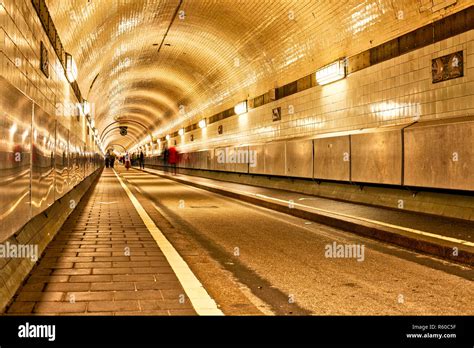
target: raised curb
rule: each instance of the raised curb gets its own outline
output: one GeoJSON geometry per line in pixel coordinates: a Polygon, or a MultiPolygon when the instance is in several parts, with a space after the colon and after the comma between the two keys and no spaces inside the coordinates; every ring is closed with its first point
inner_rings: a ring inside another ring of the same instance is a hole
{"type": "Polygon", "coordinates": [[[251,195],[248,195],[202,184],[172,176],[150,171],[146,169],[141,171],[202,189],[263,207],[308,220],[341,229],[366,237],[386,242],[412,250],[424,253],[455,262],[472,266],[474,263],[474,254],[473,249],[459,244],[436,240],[428,237],[415,237],[401,230],[357,220],[320,212],[315,212],[288,206],[251,195]],[[454,255],[454,248],[458,248],[457,255],[454,255]]]}

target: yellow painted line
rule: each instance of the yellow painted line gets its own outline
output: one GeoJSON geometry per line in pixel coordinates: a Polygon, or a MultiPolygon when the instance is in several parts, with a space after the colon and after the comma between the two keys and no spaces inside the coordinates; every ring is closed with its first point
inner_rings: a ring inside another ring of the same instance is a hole
{"type": "MultiPolygon", "coordinates": [[[[438,239],[444,240],[455,243],[463,245],[470,247],[474,247],[474,243],[467,241],[459,239],[435,234],[427,232],[400,226],[390,224],[379,221],[369,219],[336,212],[314,207],[292,202],[292,206],[298,206],[322,212],[329,214],[342,216],[344,217],[367,222],[374,224],[392,228],[402,230],[411,233],[425,236],[438,239]]],[[[217,185],[211,184],[201,184],[211,187],[219,189],[224,189],[234,193],[238,193],[244,195],[250,196],[277,201],[289,205],[290,201],[285,200],[272,197],[260,194],[251,193],[244,191],[237,190],[233,189],[229,190],[217,185]]]]}
{"type": "Polygon", "coordinates": [[[224,315],[215,302],[206,291],[201,283],[197,278],[183,259],[146,212],[145,210],[114,169],[114,173],[149,231],[153,237],[169,263],[181,284],[198,315],[214,315],[212,316],[224,315]]]}

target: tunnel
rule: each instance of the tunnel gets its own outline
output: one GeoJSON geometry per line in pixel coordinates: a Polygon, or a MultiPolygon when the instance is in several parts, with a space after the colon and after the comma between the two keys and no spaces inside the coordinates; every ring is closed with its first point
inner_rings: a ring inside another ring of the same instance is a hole
{"type": "MultiPolygon", "coordinates": [[[[285,324],[298,326],[299,320],[320,320],[323,326],[334,330],[328,318],[354,321],[343,326],[353,334],[332,336],[342,341],[370,331],[363,319],[375,325],[373,340],[389,336],[415,345],[418,333],[446,344],[467,343],[474,307],[474,0],[0,0],[0,332],[4,326],[8,344],[61,339],[73,325],[86,325],[92,333],[103,321],[110,324],[109,336],[127,343],[126,327],[139,327],[144,338],[146,325],[186,323],[199,338],[198,326],[209,320],[224,332],[239,319],[252,330],[267,324],[266,334],[285,331],[285,324]],[[41,323],[56,325],[56,339],[51,331],[40,332],[41,323]],[[389,328],[397,316],[407,324],[389,328]]],[[[184,341],[194,335],[179,335],[184,341]]]]}

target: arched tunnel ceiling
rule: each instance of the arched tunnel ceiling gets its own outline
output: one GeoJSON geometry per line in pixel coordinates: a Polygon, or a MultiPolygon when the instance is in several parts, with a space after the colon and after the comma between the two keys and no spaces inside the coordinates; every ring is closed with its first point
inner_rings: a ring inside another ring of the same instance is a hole
{"type": "MultiPolygon", "coordinates": [[[[436,14],[423,10],[424,0],[181,0],[47,0],[47,5],[66,51],[73,55],[79,70],[78,83],[84,97],[92,103],[95,109],[95,122],[101,134],[110,123],[123,119],[136,120],[146,125],[150,132],[162,134],[186,119],[213,112],[221,111],[223,105],[239,101],[245,97],[264,93],[277,84],[281,85],[303,76],[338,58],[355,54],[431,21],[436,14]],[[179,105],[184,105],[186,113],[179,112],[179,105]]],[[[146,130],[133,124],[127,124],[133,136],[122,137],[118,130],[108,133],[104,144],[113,143],[128,147],[148,134],[146,130]]],[[[458,7],[468,1],[458,1],[458,7]]]]}

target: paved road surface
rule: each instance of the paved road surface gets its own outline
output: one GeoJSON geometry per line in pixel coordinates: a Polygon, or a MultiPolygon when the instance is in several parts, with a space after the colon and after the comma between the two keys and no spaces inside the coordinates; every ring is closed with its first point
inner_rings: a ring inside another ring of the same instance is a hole
{"type": "MultiPolygon", "coordinates": [[[[134,170],[127,172],[119,170],[130,187],[138,188],[140,193],[144,195],[181,235],[196,242],[232,279],[235,285],[250,289],[249,296],[253,302],[260,300],[266,304],[266,309],[277,314],[352,315],[474,315],[474,302],[473,269],[435,259],[380,242],[360,237],[350,233],[262,208],[152,175],[134,170]],[[328,246],[364,245],[364,258],[334,258],[326,257],[328,246]]],[[[226,296],[228,284],[213,280],[212,276],[202,276],[201,281],[223,307],[232,303],[233,299],[226,296]]],[[[193,251],[179,245],[174,245],[183,255],[193,251]]]]}

